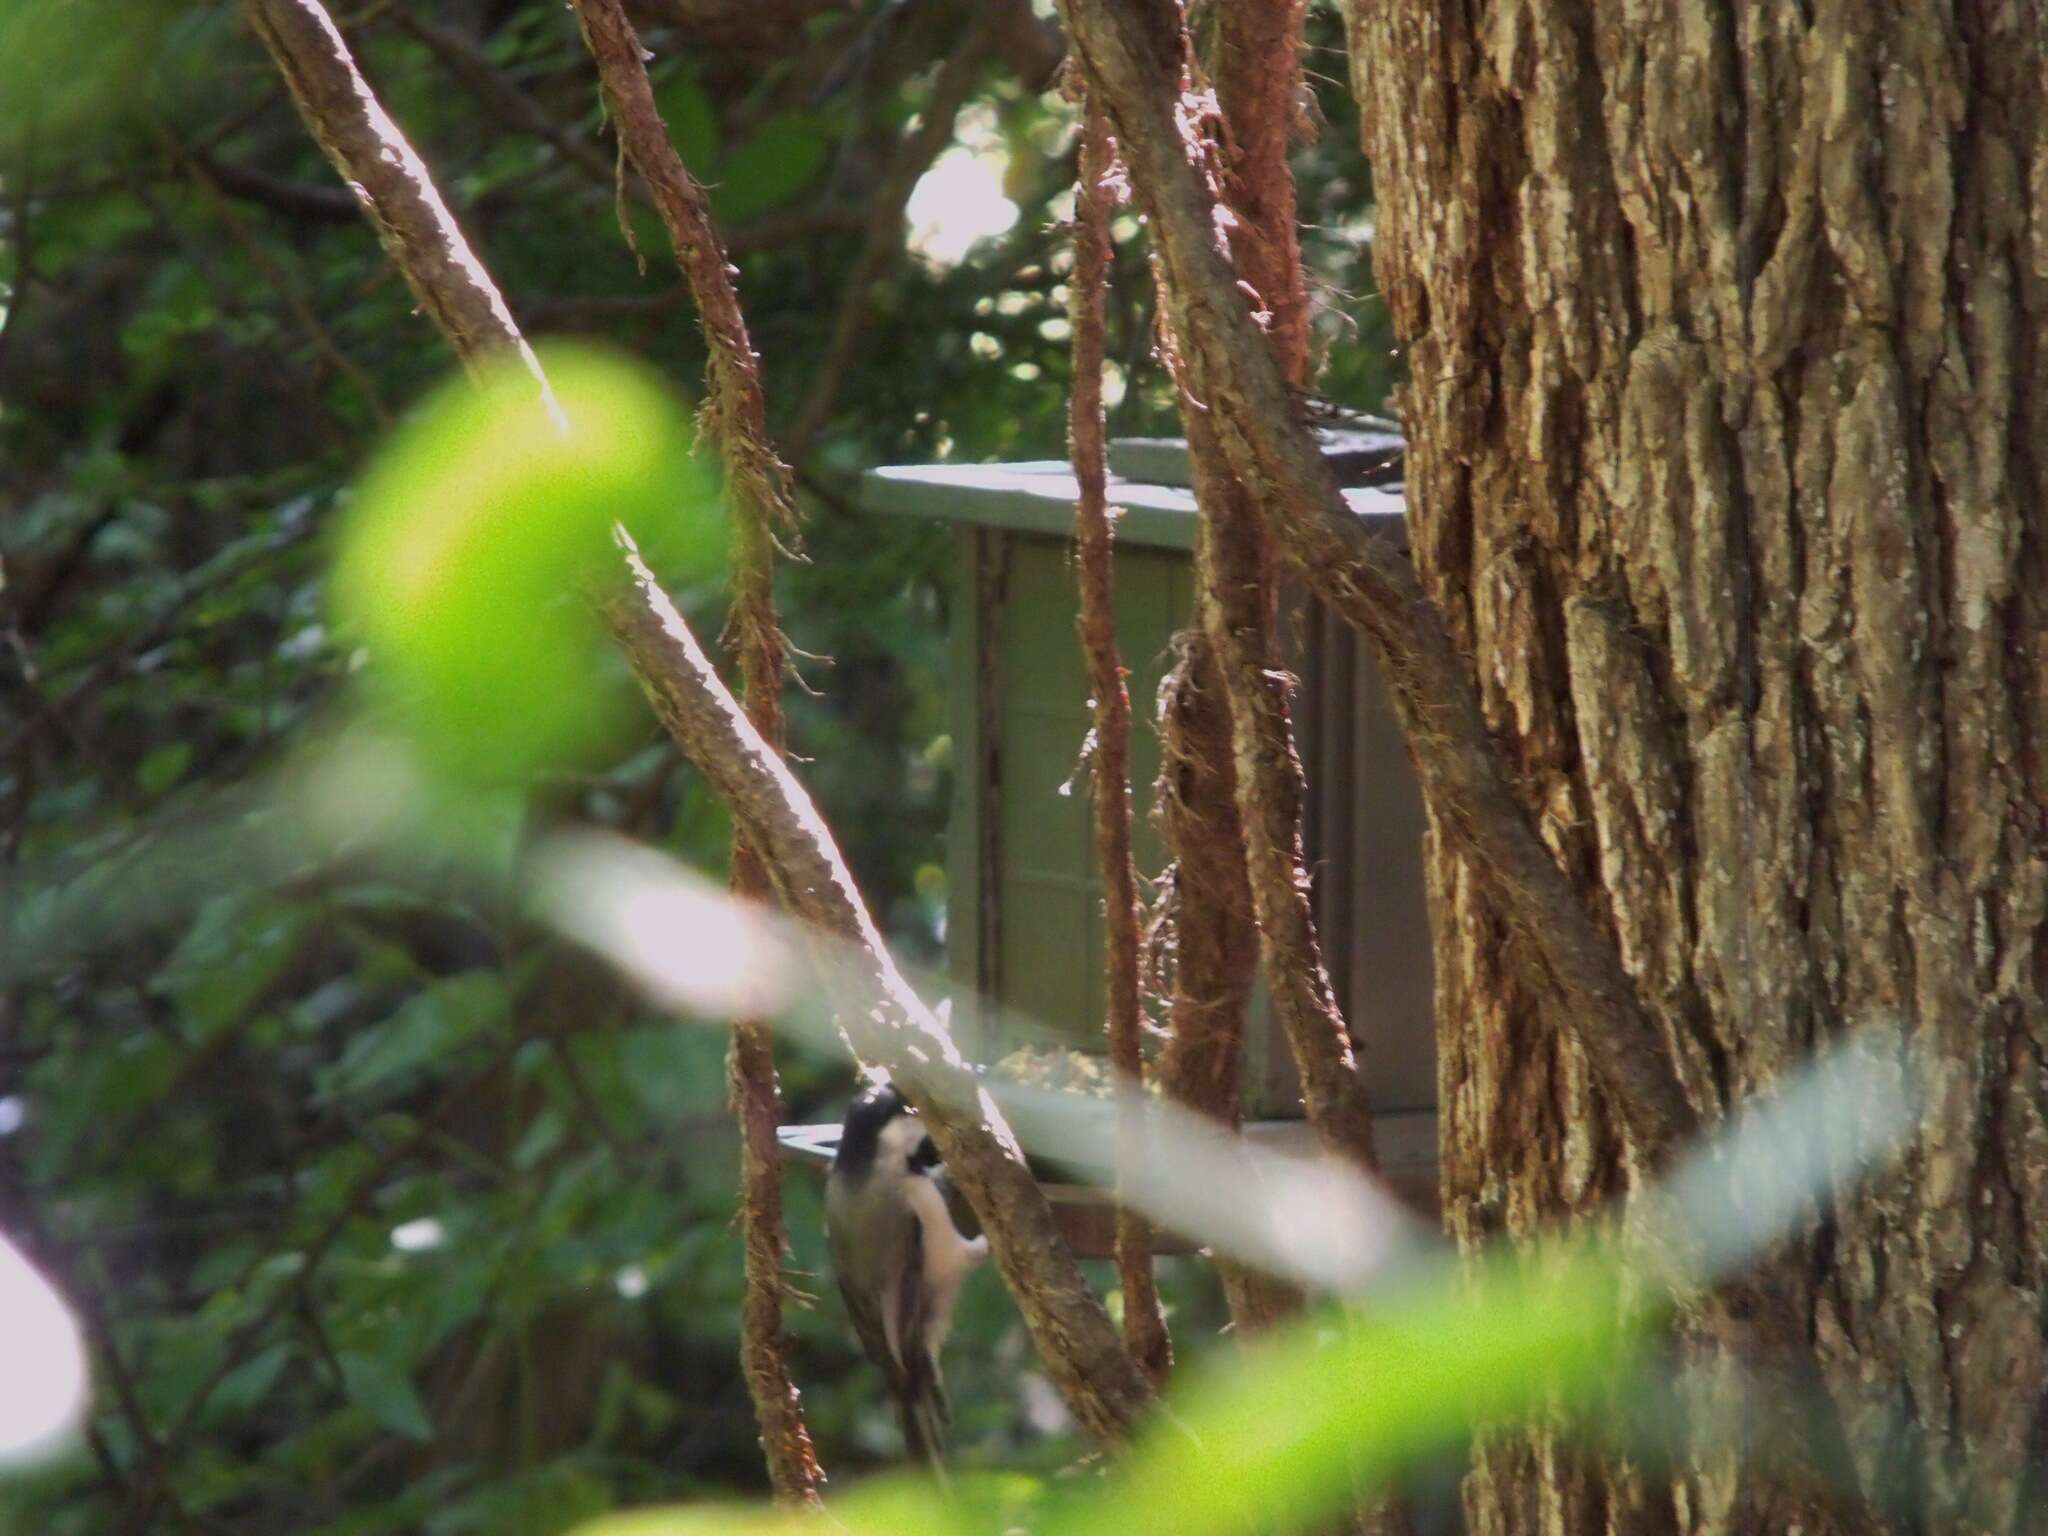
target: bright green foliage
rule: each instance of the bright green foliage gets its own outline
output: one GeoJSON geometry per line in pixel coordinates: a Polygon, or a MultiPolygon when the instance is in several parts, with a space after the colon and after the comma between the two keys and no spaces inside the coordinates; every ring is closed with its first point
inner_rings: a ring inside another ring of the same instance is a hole
{"type": "Polygon", "coordinates": [[[587,348],[554,346],[541,356],[551,395],[517,358],[501,358],[476,382],[459,377],[442,386],[387,442],[364,476],[342,527],[331,595],[345,633],[361,636],[371,651],[371,676],[434,764],[461,777],[505,783],[535,768],[588,759],[623,733],[633,700],[622,686],[607,687],[606,642],[588,601],[589,585],[621,570],[613,529],[625,529],[664,575],[694,586],[714,576],[725,545],[723,519],[709,479],[691,454],[692,429],[678,401],[642,366],[587,348]]]}

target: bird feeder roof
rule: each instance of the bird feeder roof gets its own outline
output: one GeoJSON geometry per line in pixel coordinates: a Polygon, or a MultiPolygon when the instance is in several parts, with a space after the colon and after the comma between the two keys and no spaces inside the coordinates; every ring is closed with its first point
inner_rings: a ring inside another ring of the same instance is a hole
{"type": "MultiPolygon", "coordinates": [[[[871,470],[864,476],[862,502],[867,510],[1065,538],[1071,535],[1079,488],[1070,464],[1062,460],[1033,460],[1009,463],[890,466],[871,470]]],[[[1141,547],[1192,550],[1197,522],[1184,439],[1113,439],[1109,446],[1109,503],[1123,511],[1116,524],[1118,541],[1141,547]]],[[[1396,529],[1404,517],[1400,436],[1389,428],[1322,430],[1325,458],[1345,484],[1344,499],[1362,519],[1396,529]]]]}

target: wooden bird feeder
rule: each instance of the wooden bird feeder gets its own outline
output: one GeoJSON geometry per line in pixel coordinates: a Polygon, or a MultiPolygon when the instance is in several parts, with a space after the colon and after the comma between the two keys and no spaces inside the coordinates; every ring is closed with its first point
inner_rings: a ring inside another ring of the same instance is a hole
{"type": "MultiPolygon", "coordinates": [[[[1077,482],[1063,460],[1005,464],[890,467],[869,471],[862,492],[866,511],[946,522],[953,536],[949,689],[954,793],[948,839],[947,965],[959,991],[984,1005],[961,1011],[994,1022],[958,1042],[971,1058],[993,1062],[1023,1047],[1103,1051],[1103,923],[1082,744],[1091,724],[1072,561],[1077,482]]],[[[1305,593],[1284,593],[1283,643],[1297,678],[1293,717],[1307,778],[1305,829],[1317,923],[1333,985],[1361,1047],[1384,1174],[1407,1200],[1433,1221],[1436,1212],[1435,1067],[1430,944],[1421,878],[1421,799],[1396,725],[1369,661],[1349,626],[1305,593]]],[[[1110,442],[1110,505],[1124,509],[1116,525],[1118,641],[1133,697],[1134,830],[1141,875],[1157,875],[1166,859],[1148,811],[1160,759],[1153,707],[1176,633],[1192,624],[1192,555],[1197,520],[1183,441],[1124,438],[1110,442]]],[[[1247,1134],[1283,1148],[1310,1144],[1290,1055],[1261,997],[1254,1000],[1244,1078],[1247,1134]]],[[[1326,453],[1356,515],[1401,537],[1405,530],[1398,432],[1380,423],[1323,434],[1326,453]]],[[[1064,1230],[1081,1256],[1107,1256],[1114,1213],[1107,1193],[1092,1186],[1047,1182],[1064,1230]]],[[[829,1164],[838,1126],[799,1126],[783,1130],[785,1149],[802,1162],[829,1164]]]]}

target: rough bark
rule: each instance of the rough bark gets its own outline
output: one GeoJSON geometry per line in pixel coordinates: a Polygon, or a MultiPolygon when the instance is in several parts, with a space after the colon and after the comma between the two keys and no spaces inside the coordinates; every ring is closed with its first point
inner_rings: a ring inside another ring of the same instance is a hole
{"type": "MultiPolygon", "coordinates": [[[[617,0],[574,0],[579,24],[596,65],[621,147],[650,190],[697,310],[709,357],[701,429],[721,460],[732,527],[732,598],[725,641],[737,659],[746,717],[778,755],[785,749],[781,688],[788,655],[772,592],[777,533],[795,530],[797,515],[789,474],[768,437],[761,377],[731,267],[702,189],[683,163],[659,116],[640,41],[617,0]]],[[[783,1337],[783,1264],[787,1248],[782,1213],[779,1089],[769,1026],[760,1020],[735,1020],[728,1062],[729,1098],[742,1134],[740,1221],[745,1259],[740,1351],[774,1491],[786,1505],[816,1504],[824,1478],[815,1456],[783,1337]]],[[[744,899],[771,901],[774,887],[763,861],[742,835],[734,834],[730,889],[744,899]]]]}
{"type": "MultiPolygon", "coordinates": [[[[2042,1529],[2048,1144],[2041,1065],[2048,1050],[2048,754],[2048,491],[2038,447],[2048,422],[2048,20],[2033,6],[1667,1],[1642,8],[1351,0],[1352,66],[1377,193],[1378,276],[1408,358],[1409,526],[1424,585],[1447,618],[1527,808],[1579,900],[1603,916],[1700,1116],[1758,1092],[1813,1046],[1869,1021],[1895,1021],[1925,1061],[1923,1137],[1894,1178],[1850,1197],[1773,1271],[1824,1390],[1803,1416],[1844,1448],[1850,1495],[1889,1507],[1898,1529],[2004,1532],[2042,1529]]],[[[1438,961],[1445,1211],[1465,1243],[1582,1211],[1628,1182],[1620,1135],[1590,1043],[1525,981],[1503,902],[1431,802],[1440,830],[1428,862],[1438,961]]],[[[1671,1482],[1606,1474],[1538,1435],[1496,1444],[1478,1458],[1466,1502],[1476,1532],[1829,1529],[1829,1508],[1727,1456],[1698,1456],[1671,1482]]],[[[1693,1339],[1713,1370],[1725,1329],[1703,1319],[1693,1339]]]]}
{"type": "MultiPolygon", "coordinates": [[[[1167,1037],[1154,1066],[1164,1096],[1233,1128],[1240,1120],[1245,1028],[1258,962],[1258,944],[1237,808],[1229,710],[1212,648],[1199,629],[1176,636],[1176,661],[1162,685],[1158,713],[1162,752],[1154,815],[1174,860],[1163,878],[1154,921],[1155,939],[1170,972],[1167,1037]]],[[[1282,1283],[1219,1255],[1218,1264],[1234,1328],[1248,1335],[1275,1323],[1299,1306],[1299,1293],[1282,1283]]]]}
{"type": "MultiPolygon", "coordinates": [[[[1131,709],[1126,676],[1117,645],[1113,529],[1107,495],[1107,456],[1103,399],[1104,303],[1112,252],[1108,226],[1117,198],[1114,144],[1099,113],[1086,108],[1078,163],[1073,272],[1069,282],[1073,369],[1069,406],[1070,453],[1079,489],[1076,513],[1080,636],[1092,697],[1091,769],[1093,826],[1105,919],[1105,1028],[1111,1064],[1124,1083],[1138,1089],[1144,1081],[1140,976],[1142,915],[1133,846],[1130,770],[1131,709]]],[[[1115,1255],[1123,1298],[1125,1343],[1155,1383],[1163,1382],[1172,1367],[1172,1348],[1154,1275],[1148,1223],[1128,1202],[1119,1202],[1115,1225],[1115,1255]]],[[[1148,1155],[1143,1093],[1125,1094],[1119,1109],[1118,1170],[1134,1169],[1148,1155]]]]}
{"type": "Polygon", "coordinates": [[[1380,666],[1438,825],[1474,854],[1528,953],[1541,958],[1545,981],[1564,1001],[1563,1015],[1584,1043],[1603,1091],[1641,1155],[1655,1160],[1692,1131],[1698,1120],[1680,1085],[1671,1042],[1658,1034],[1613,944],[1543,843],[1492,745],[1469,669],[1405,555],[1364,530],[1350,513],[1247,306],[1218,233],[1217,209],[1190,98],[1179,87],[1186,50],[1175,0],[1061,0],[1071,40],[1114,123],[1164,267],[1168,319],[1185,378],[1209,408],[1234,474],[1253,492],[1275,544],[1316,593],[1366,637],[1380,666]]]}
{"type": "Polygon", "coordinates": [[[1228,705],[1210,644],[1197,629],[1175,638],[1175,662],[1161,686],[1157,718],[1162,747],[1154,814],[1173,861],[1163,880],[1154,924],[1169,974],[1168,1036],[1155,1067],[1166,1096],[1231,1127],[1239,1123],[1245,1022],[1257,968],[1257,941],[1238,818],[1228,705]]]}
{"type": "MultiPolygon", "coordinates": [[[[1303,831],[1306,785],[1289,711],[1290,677],[1282,670],[1276,639],[1274,560],[1252,487],[1233,472],[1211,412],[1183,389],[1181,403],[1202,530],[1196,561],[1196,605],[1217,656],[1228,696],[1243,847],[1267,987],[1299,1074],[1306,1118],[1327,1152],[1369,1172],[1377,1167],[1370,1107],[1351,1034],[1325,967],[1313,916],[1303,831]]],[[[1222,154],[1213,160],[1211,195],[1230,210],[1228,253],[1283,382],[1292,395],[1305,391],[1309,369],[1307,307],[1290,151],[1299,116],[1303,0],[1221,8],[1210,75],[1216,93],[1222,154]]],[[[1226,1266],[1223,1279],[1235,1313],[1255,1331],[1280,1320],[1302,1304],[1298,1293],[1243,1266],[1226,1266]]],[[[1363,1499],[1341,1527],[1360,1536],[1403,1536],[1411,1527],[1404,1500],[1363,1499]]]]}
{"type": "MultiPolygon", "coordinates": [[[[815,945],[847,1033],[865,1058],[891,1068],[927,1119],[946,1162],[991,1239],[991,1249],[1050,1374],[1084,1431],[1108,1446],[1126,1440],[1151,1402],[1151,1389],[1058,1234],[1051,1210],[1000,1113],[985,1096],[944,1030],[899,975],[815,806],[726,689],[688,627],[635,556],[618,580],[595,579],[598,609],[663,724],[727,804],[737,827],[766,862],[777,892],[815,945]]],[[[247,0],[259,36],[271,49],[308,127],[365,206],[384,243],[455,351],[473,369],[500,348],[513,350],[546,395],[547,382],[487,273],[447,213],[423,165],[364,81],[339,33],[317,0],[247,0]]]]}
{"type": "Polygon", "coordinates": [[[1310,342],[1306,276],[1300,252],[1296,195],[1290,153],[1301,123],[1303,80],[1301,57],[1306,0],[1273,0],[1267,4],[1222,6],[1217,19],[1216,55],[1209,67],[1226,136],[1222,171],[1224,200],[1236,217],[1229,233],[1235,269],[1256,294],[1264,332],[1288,388],[1304,392],[1309,384],[1310,342]]]}

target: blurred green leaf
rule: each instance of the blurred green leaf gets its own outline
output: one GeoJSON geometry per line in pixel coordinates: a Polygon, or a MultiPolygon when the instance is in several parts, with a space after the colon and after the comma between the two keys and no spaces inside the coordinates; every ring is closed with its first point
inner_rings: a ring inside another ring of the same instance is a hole
{"type": "Polygon", "coordinates": [[[176,1001],[194,1040],[204,1041],[231,1024],[249,1008],[292,958],[311,920],[305,912],[264,898],[237,894],[217,897],[204,902],[159,976],[159,985],[176,1001]]]}
{"type": "Polygon", "coordinates": [[[718,569],[725,540],[717,497],[694,457],[692,424],[677,401],[640,365],[585,348],[556,347],[544,356],[559,416],[516,360],[499,361],[475,384],[455,380],[437,392],[391,440],[365,475],[341,538],[332,595],[340,621],[371,648],[372,680],[432,764],[458,780],[512,782],[545,765],[586,759],[613,740],[634,709],[626,688],[602,689],[604,641],[580,585],[618,569],[611,529],[620,524],[646,549],[652,565],[699,579],[718,569]]]}
{"type": "Polygon", "coordinates": [[[808,186],[825,166],[830,142],[816,120],[804,114],[784,113],[767,119],[748,141],[729,152],[720,165],[717,184],[711,191],[712,210],[722,225],[729,228],[786,205],[808,186]]]}
{"type": "Polygon", "coordinates": [[[487,1026],[504,1019],[509,1005],[504,977],[496,971],[473,970],[433,984],[407,1001],[390,1018],[353,1036],[335,1067],[321,1077],[319,1096],[323,1100],[362,1094],[441,1060],[487,1026]]]}
{"type": "Polygon", "coordinates": [[[711,100],[696,72],[686,68],[656,86],[655,96],[657,107],[680,157],[692,174],[702,180],[716,160],[719,147],[718,125],[711,100]]]}
{"type": "Polygon", "coordinates": [[[1170,1529],[1184,1536],[1220,1536],[1306,1522],[1339,1507],[1356,1487],[1381,1488],[1399,1471],[1473,1427],[1525,1412],[1552,1397],[1567,1401],[1614,1377],[1646,1319],[1624,1309],[1619,1263],[1595,1249],[1578,1249],[1483,1264],[1463,1282],[1451,1276],[1366,1303],[1355,1314],[1312,1317],[1267,1340],[1238,1368],[1221,1367],[1175,1402],[1174,1411],[1118,1470],[1105,1497],[1079,1506],[1056,1526],[1061,1536],[1113,1536],[1137,1528],[1170,1529]]]}
{"type": "MultiPolygon", "coordinates": [[[[1472,1429],[1555,1402],[1569,1402],[1616,1378],[1650,1316],[1624,1307],[1619,1264],[1602,1250],[1579,1246],[1483,1264],[1463,1279],[1447,1274],[1375,1300],[1357,1314],[1323,1311],[1266,1336],[1246,1358],[1209,1369],[1182,1389],[1100,1488],[1064,1495],[1049,1503],[1032,1527],[1043,1536],[1124,1536],[1139,1530],[1210,1536],[1300,1528],[1329,1517],[1360,1493],[1383,1487],[1402,1469],[1472,1429]]],[[[969,1485],[960,1506],[939,1488],[902,1481],[834,1503],[835,1521],[860,1536],[991,1528],[979,1517],[1000,1487],[969,1485]]],[[[797,1528],[787,1517],[716,1507],[640,1514],[597,1522],[583,1536],[678,1536],[797,1528]]]]}
{"type": "Polygon", "coordinates": [[[381,1360],[359,1353],[344,1353],[338,1360],[349,1401],[364,1411],[381,1428],[408,1438],[424,1441],[432,1438],[433,1430],[425,1409],[407,1376],[381,1360]]]}
{"type": "Polygon", "coordinates": [[[190,763],[193,749],[189,742],[179,741],[165,744],[146,755],[137,767],[136,778],[139,787],[147,794],[153,796],[161,794],[181,779],[190,763]]]}
{"type": "Polygon", "coordinates": [[[259,1352],[228,1373],[215,1389],[209,1402],[209,1414],[217,1419],[231,1420],[258,1409],[274,1388],[294,1353],[289,1345],[279,1344],[259,1352]]]}

